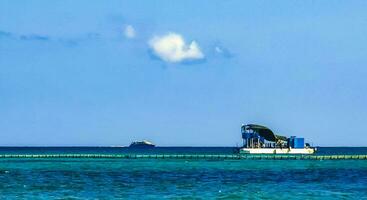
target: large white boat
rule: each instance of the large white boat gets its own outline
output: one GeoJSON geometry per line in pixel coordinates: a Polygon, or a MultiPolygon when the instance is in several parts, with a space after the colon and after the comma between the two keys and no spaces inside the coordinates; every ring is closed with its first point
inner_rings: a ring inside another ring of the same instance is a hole
{"type": "Polygon", "coordinates": [[[247,154],[311,154],[315,153],[317,149],[309,145],[309,143],[305,143],[304,138],[296,137],[297,136],[292,136],[288,138],[287,137],[274,134],[270,129],[264,126],[253,124],[249,124],[245,125],[242,125],[241,130],[243,142],[243,147],[240,148],[240,153],[247,154]]]}

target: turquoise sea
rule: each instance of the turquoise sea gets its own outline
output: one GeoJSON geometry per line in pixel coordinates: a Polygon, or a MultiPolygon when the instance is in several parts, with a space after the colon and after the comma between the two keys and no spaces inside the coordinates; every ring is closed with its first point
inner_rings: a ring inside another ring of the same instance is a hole
{"type": "MultiPolygon", "coordinates": [[[[165,199],[305,199],[367,199],[367,160],[211,160],[159,159],[88,159],[84,158],[58,159],[10,159],[0,158],[0,199],[165,199]]],[[[56,148],[46,147],[32,148],[22,147],[1,147],[0,154],[40,154],[73,153],[104,153],[108,154],[135,153],[178,153],[183,154],[202,153],[230,154],[234,152],[234,148],[219,147],[215,148],[201,147],[170,147],[141,150],[130,150],[126,148],[92,147],[60,147],[56,148]]],[[[319,154],[367,154],[367,148],[320,148],[319,154]]]]}

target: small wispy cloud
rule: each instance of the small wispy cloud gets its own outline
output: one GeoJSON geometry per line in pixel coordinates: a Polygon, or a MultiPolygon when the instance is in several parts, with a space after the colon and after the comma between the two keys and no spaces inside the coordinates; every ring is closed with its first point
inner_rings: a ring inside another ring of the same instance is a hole
{"type": "Polygon", "coordinates": [[[217,46],[216,45],[215,50],[216,52],[220,54],[224,52],[223,51],[222,48],[221,48],[217,46]]]}
{"type": "Polygon", "coordinates": [[[125,37],[129,38],[130,39],[134,38],[136,37],[136,33],[135,28],[131,25],[127,25],[124,30],[124,33],[125,37]]]}
{"type": "Polygon", "coordinates": [[[43,34],[29,33],[22,33],[20,34],[12,32],[4,31],[0,30],[0,39],[3,38],[20,41],[25,42],[46,42],[59,43],[63,44],[67,46],[71,46],[72,47],[78,45],[78,44],[86,41],[99,39],[102,36],[98,33],[93,32],[75,37],[60,37],[47,35],[43,34]]]}
{"type": "Polygon", "coordinates": [[[2,37],[14,39],[25,41],[45,41],[50,40],[50,37],[45,35],[37,34],[21,34],[21,35],[10,32],[2,31],[0,29],[0,37],[2,37]]]}
{"type": "Polygon", "coordinates": [[[46,41],[51,39],[48,36],[33,34],[29,35],[21,35],[19,38],[22,40],[27,40],[31,41],[31,40],[46,41]]]}
{"type": "Polygon", "coordinates": [[[155,55],[161,59],[167,62],[178,63],[176,62],[189,61],[204,59],[204,55],[201,50],[197,43],[193,41],[189,44],[187,44],[181,35],[176,33],[169,33],[162,36],[155,36],[148,42],[155,55]]]}
{"type": "Polygon", "coordinates": [[[12,37],[13,35],[13,34],[9,32],[3,31],[0,30],[0,37],[12,37]]]}
{"type": "Polygon", "coordinates": [[[221,45],[215,45],[214,48],[214,53],[218,55],[226,58],[230,58],[233,57],[233,54],[226,48],[221,45]]]}

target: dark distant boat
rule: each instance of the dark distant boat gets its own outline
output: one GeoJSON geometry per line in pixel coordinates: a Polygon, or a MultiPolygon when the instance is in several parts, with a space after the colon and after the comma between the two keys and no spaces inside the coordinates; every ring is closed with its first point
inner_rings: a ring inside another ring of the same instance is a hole
{"type": "Polygon", "coordinates": [[[133,142],[129,145],[129,148],[154,148],[155,146],[152,142],[145,140],[141,141],[137,141],[133,142]]]}

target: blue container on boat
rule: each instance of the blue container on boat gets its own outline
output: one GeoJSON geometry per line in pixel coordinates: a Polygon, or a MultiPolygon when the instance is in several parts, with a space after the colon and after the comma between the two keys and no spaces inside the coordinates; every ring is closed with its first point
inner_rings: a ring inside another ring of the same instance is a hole
{"type": "Polygon", "coordinates": [[[304,148],[304,138],[298,138],[294,136],[290,136],[292,137],[288,138],[288,146],[292,148],[304,148]]]}
{"type": "Polygon", "coordinates": [[[304,138],[294,138],[293,143],[293,148],[304,148],[304,138]]]}
{"type": "Polygon", "coordinates": [[[288,147],[294,148],[294,140],[295,136],[291,136],[291,137],[287,139],[288,143],[288,147]]]}

